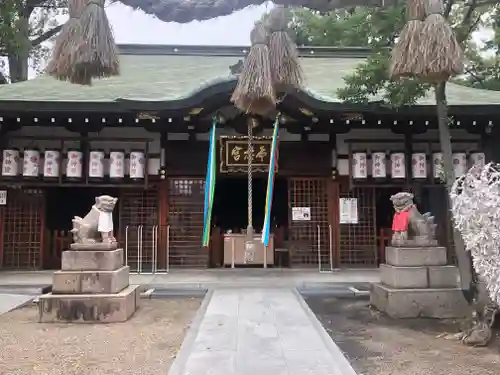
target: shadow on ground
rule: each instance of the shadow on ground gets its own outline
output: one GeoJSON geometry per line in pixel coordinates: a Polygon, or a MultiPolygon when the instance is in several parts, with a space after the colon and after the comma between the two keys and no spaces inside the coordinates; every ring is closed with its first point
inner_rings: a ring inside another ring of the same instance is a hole
{"type": "Polygon", "coordinates": [[[489,348],[470,348],[458,343],[435,337],[444,332],[453,333],[459,331],[464,322],[453,320],[421,319],[410,319],[394,320],[370,308],[368,300],[338,298],[327,296],[305,296],[306,301],[332,338],[343,351],[359,374],[368,375],[461,375],[465,373],[469,375],[498,375],[500,371],[500,336],[495,340],[489,348]]]}

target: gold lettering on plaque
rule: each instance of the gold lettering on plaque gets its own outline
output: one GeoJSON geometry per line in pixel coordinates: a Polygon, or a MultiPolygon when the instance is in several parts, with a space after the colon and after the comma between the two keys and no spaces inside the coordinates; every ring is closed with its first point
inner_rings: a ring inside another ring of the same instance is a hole
{"type": "MultiPolygon", "coordinates": [[[[243,148],[238,146],[234,146],[231,151],[231,155],[233,159],[237,162],[240,160],[241,156],[241,152],[243,148]]],[[[246,159],[246,156],[245,157],[246,159]]]]}
{"type": "Polygon", "coordinates": [[[265,158],[267,157],[268,153],[265,146],[264,145],[260,145],[259,150],[255,156],[256,159],[260,160],[261,163],[263,163],[265,158]]]}

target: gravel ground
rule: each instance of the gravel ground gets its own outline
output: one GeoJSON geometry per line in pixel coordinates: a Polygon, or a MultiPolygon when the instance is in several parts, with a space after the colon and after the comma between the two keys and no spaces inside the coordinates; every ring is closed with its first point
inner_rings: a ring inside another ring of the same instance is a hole
{"type": "Polygon", "coordinates": [[[28,306],[0,316],[0,375],[8,375],[77,375],[132,375],[166,374],[178,351],[190,322],[201,304],[201,298],[181,298],[168,300],[141,300],[141,307],[130,320],[124,323],[108,324],[45,324],[37,323],[37,306],[28,306]]]}
{"type": "Polygon", "coordinates": [[[442,332],[457,333],[460,322],[420,319],[393,320],[370,309],[368,300],[339,299],[328,297],[307,297],[306,301],[330,335],[348,357],[357,373],[366,375],[500,375],[500,336],[487,348],[473,348],[467,347],[458,342],[450,341],[436,337],[442,332]]]}

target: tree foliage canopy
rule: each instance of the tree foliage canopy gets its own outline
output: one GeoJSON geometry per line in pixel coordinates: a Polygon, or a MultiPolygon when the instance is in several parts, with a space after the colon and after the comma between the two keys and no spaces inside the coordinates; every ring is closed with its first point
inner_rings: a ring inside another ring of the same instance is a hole
{"type": "Polygon", "coordinates": [[[10,74],[10,81],[15,82],[27,79],[27,75],[28,59],[29,59],[33,68],[38,69],[42,61],[47,57],[49,50],[43,43],[51,38],[58,33],[61,27],[58,23],[56,17],[66,11],[67,1],[63,0],[2,0],[0,3],[0,58],[5,57],[7,60],[10,74]]]}
{"type": "MultiPolygon", "coordinates": [[[[368,8],[360,7],[349,10],[339,10],[327,13],[321,13],[305,9],[292,10],[291,25],[298,45],[359,47],[364,46],[372,48],[373,52],[364,63],[359,65],[355,72],[344,77],[345,87],[337,91],[337,96],[347,102],[365,104],[370,101],[379,100],[384,104],[393,107],[415,104],[418,99],[424,96],[430,87],[428,84],[412,79],[394,81],[389,78],[390,49],[394,44],[405,23],[404,6],[397,6],[388,8],[368,8]]],[[[467,74],[456,81],[461,84],[488,89],[500,89],[500,61],[497,57],[486,59],[481,54],[486,50],[498,49],[500,41],[500,13],[498,4],[491,4],[475,7],[465,6],[463,2],[448,0],[446,13],[465,49],[470,61],[467,68],[467,74]],[[490,27],[494,29],[495,37],[483,47],[479,48],[471,40],[471,34],[480,27],[490,27]]]]}

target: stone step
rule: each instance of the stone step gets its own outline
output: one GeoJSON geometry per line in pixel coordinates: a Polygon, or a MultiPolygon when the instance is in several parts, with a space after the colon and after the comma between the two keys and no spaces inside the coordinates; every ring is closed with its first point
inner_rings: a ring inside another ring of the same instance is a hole
{"type": "Polygon", "coordinates": [[[103,293],[110,294],[117,293],[126,288],[129,284],[129,266],[125,266],[113,271],[71,271],[63,270],[54,272],[53,277],[53,281],[52,294],[92,294],[103,293]]]}
{"type": "Polygon", "coordinates": [[[453,288],[458,287],[458,271],[456,267],[451,265],[443,266],[418,266],[412,267],[394,266],[387,264],[380,264],[381,278],[381,283],[393,288],[453,288]]]}
{"type": "Polygon", "coordinates": [[[81,323],[104,323],[123,322],[129,319],[139,307],[140,295],[140,289],[138,285],[130,285],[119,293],[115,294],[47,294],[40,297],[38,305],[39,313],[39,322],[44,323],[64,322],[81,323]]]}
{"type": "Polygon", "coordinates": [[[437,246],[435,247],[398,247],[388,246],[386,249],[386,263],[390,265],[407,267],[416,266],[438,266],[447,265],[447,255],[446,248],[437,246]]]}
{"type": "Polygon", "coordinates": [[[73,250],[69,250],[62,252],[62,265],[61,269],[64,271],[113,271],[118,269],[124,265],[124,253],[123,249],[118,249],[114,250],[87,250],[83,251],[73,250]]]}
{"type": "Polygon", "coordinates": [[[373,306],[393,318],[438,318],[443,319],[462,318],[470,316],[471,312],[470,308],[463,295],[461,289],[457,288],[408,289],[398,289],[376,283],[372,285],[370,301],[373,306]]]}

